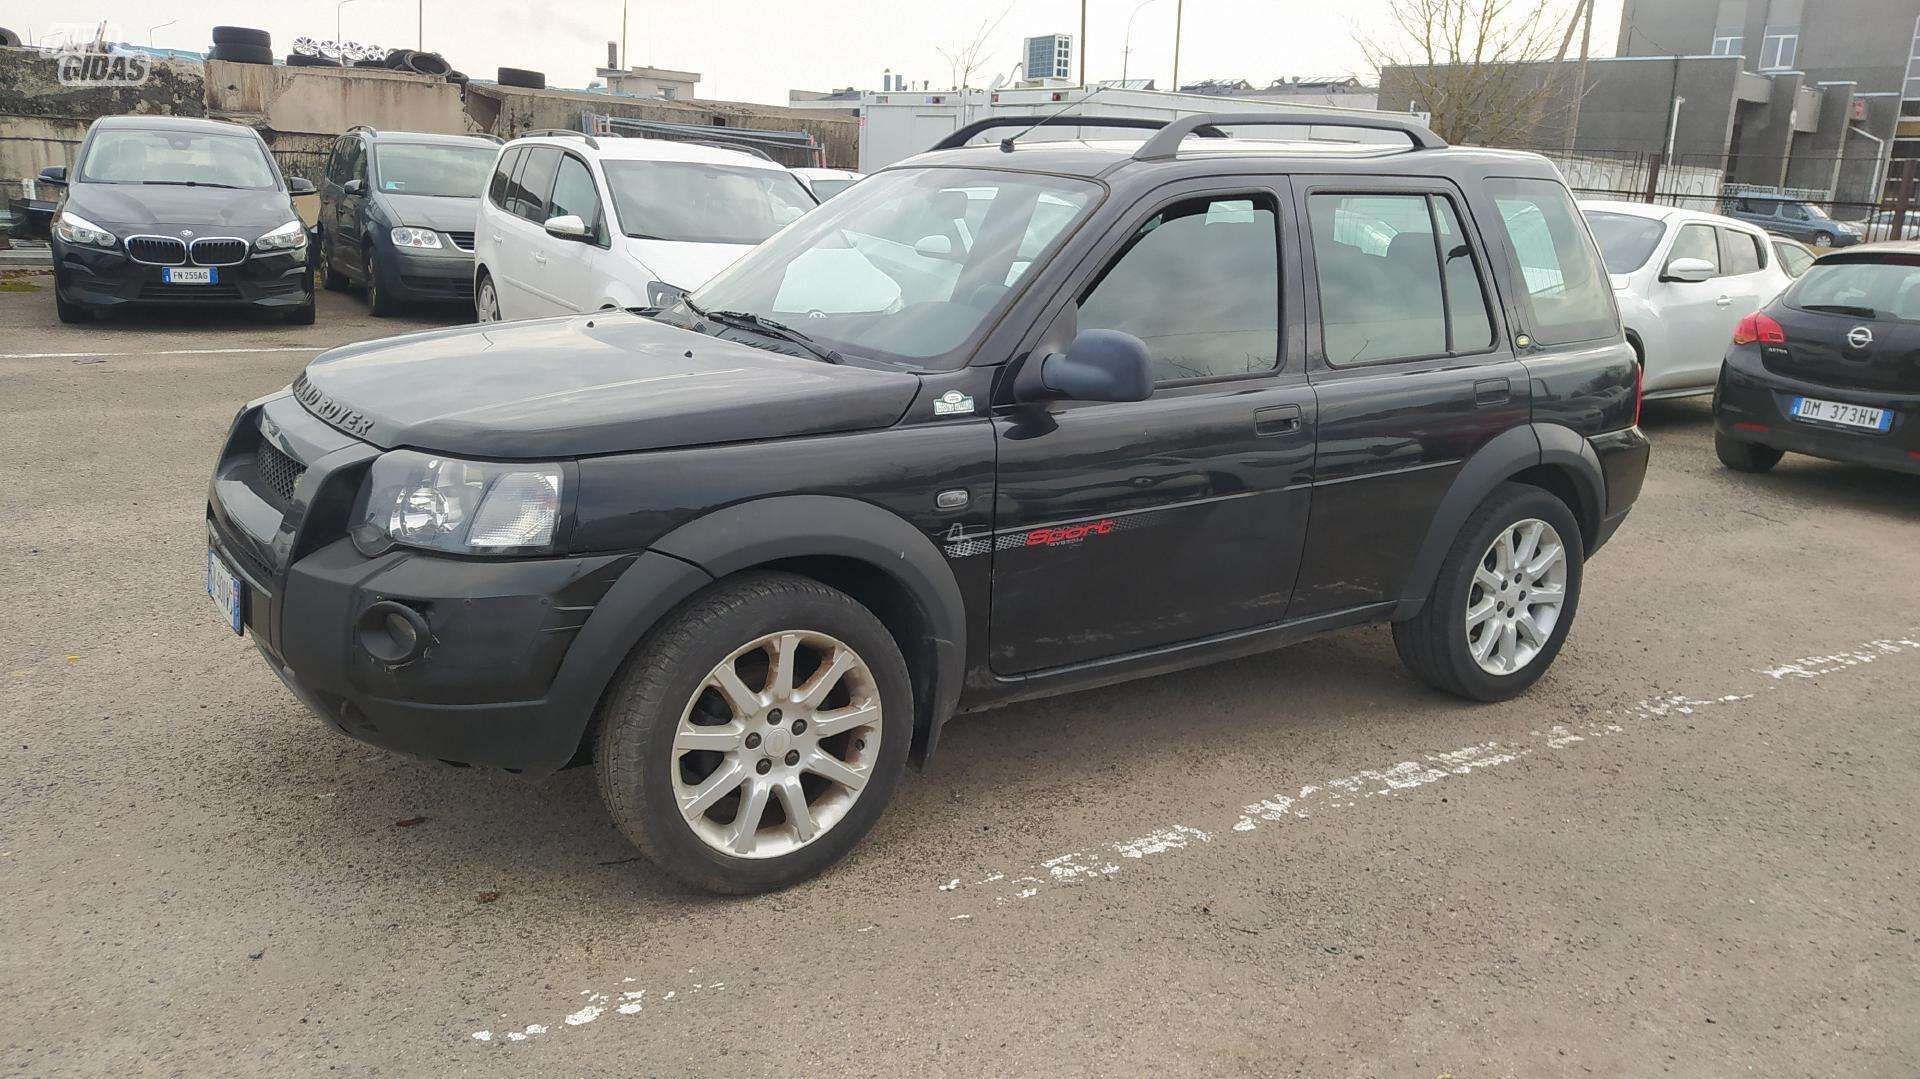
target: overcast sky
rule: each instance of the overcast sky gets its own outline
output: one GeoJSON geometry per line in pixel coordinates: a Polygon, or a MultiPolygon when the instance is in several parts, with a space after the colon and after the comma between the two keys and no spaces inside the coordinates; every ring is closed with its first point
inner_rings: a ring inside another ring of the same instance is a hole
{"type": "MultiPolygon", "coordinates": [[[[990,72],[1007,72],[1019,59],[1021,37],[1054,32],[1078,33],[1080,0],[952,0],[941,4],[899,0],[629,0],[628,41],[631,63],[699,71],[701,97],[784,104],[788,88],[824,90],[848,85],[878,90],[883,68],[940,86],[950,83],[949,65],[936,50],[971,40],[982,23],[1006,13],[988,51],[990,72]]],[[[424,44],[473,77],[490,78],[501,64],[544,71],[553,85],[585,86],[605,57],[605,43],[620,35],[622,0],[351,0],[339,12],[344,38],[391,47],[416,47],[424,12],[424,44]]],[[[1258,84],[1281,77],[1366,73],[1353,33],[1380,25],[1388,0],[1185,0],[1180,78],[1239,77],[1258,84]]],[[[215,23],[260,27],[272,32],[276,53],[285,54],[295,37],[333,38],[337,3],[326,0],[0,0],[0,25],[39,39],[57,27],[106,19],[119,39],[145,44],[149,26],[179,20],[151,33],[154,45],[204,50],[215,23]]],[[[1176,0],[1088,0],[1088,76],[1094,80],[1120,77],[1127,23],[1133,19],[1130,77],[1155,77],[1165,89],[1171,76],[1176,0]]],[[[1618,28],[1621,0],[1597,0],[1594,53],[1611,54],[1618,28]]]]}

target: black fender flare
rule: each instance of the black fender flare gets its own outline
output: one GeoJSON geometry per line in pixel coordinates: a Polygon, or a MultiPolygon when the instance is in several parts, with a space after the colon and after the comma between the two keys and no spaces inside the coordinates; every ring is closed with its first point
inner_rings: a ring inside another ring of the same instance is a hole
{"type": "MultiPolygon", "coordinates": [[[[649,546],[653,552],[699,569],[712,580],[773,562],[803,557],[839,557],[869,565],[910,597],[928,631],[933,661],[931,685],[916,688],[915,760],[923,762],[931,753],[940,728],[954,712],[962,688],[966,650],[966,613],[964,597],[948,563],[930,538],[904,519],[877,505],[851,498],[820,495],[790,495],[756,499],[714,511],[677,528],[649,546]]],[[[902,651],[910,653],[910,642],[902,642],[902,651]]]]}
{"type": "Polygon", "coordinates": [[[1590,548],[1604,505],[1604,473],[1596,454],[1583,436],[1558,424],[1535,423],[1509,430],[1489,441],[1462,466],[1436,511],[1410,569],[1392,618],[1399,621],[1417,614],[1427,600],[1441,564],[1468,517],[1499,484],[1528,469],[1544,464],[1555,466],[1573,477],[1573,484],[1582,505],[1574,508],[1590,548]]]}

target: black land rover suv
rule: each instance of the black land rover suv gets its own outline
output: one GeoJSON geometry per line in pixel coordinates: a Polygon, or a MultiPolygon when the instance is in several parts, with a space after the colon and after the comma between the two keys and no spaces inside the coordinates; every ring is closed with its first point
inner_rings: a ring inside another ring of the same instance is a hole
{"type": "Polygon", "coordinates": [[[1245,655],[1341,627],[1391,621],[1401,658],[1427,683],[1476,700],[1511,698],[1543,674],[1573,623],[1585,559],[1617,529],[1639,491],[1650,451],[1636,424],[1638,377],[1597,251],[1556,171],[1533,154],[1449,149],[1424,128],[1381,118],[1350,121],[1381,142],[1245,141],[1220,129],[1325,123],[1324,116],[1270,115],[1067,124],[1158,128],[1145,141],[967,144],[982,124],[861,182],[669,307],[436,331],[340,348],[237,416],[210,486],[208,584],[234,631],[251,630],[269,665],[327,722],[358,739],[429,757],[536,773],[591,759],[615,821],[665,871],[708,890],[743,892],[783,886],[830,865],[872,826],[909,760],[924,763],[954,713],[1245,655]]]}

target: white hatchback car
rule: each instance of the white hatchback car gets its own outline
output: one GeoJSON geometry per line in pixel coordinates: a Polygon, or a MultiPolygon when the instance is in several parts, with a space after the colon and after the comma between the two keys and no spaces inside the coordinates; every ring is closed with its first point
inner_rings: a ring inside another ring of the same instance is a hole
{"type": "Polygon", "coordinates": [[[1581,201],[1581,208],[1599,245],[1612,282],[1626,335],[1641,359],[1647,400],[1712,393],[1725,352],[1740,320],[1766,304],[1792,282],[1772,246],[1771,238],[1758,228],[1726,216],[1680,208],[1614,201],[1581,201]]]}
{"type": "Polygon", "coordinates": [[[502,146],[480,207],[475,246],[475,312],[480,322],[658,305],[700,286],[744,253],[818,205],[810,191],[790,170],[750,151],[705,144],[586,135],[559,130],[530,133],[502,146]]]}

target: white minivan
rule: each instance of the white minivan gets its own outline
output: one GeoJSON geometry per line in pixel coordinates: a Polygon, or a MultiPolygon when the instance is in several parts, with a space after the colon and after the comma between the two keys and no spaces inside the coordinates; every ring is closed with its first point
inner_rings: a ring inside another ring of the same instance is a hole
{"type": "Polygon", "coordinates": [[[560,130],[528,134],[502,146],[480,209],[475,246],[475,312],[482,322],[632,307],[659,306],[703,284],[738,257],[817,205],[815,197],[791,171],[749,150],[665,140],[598,137],[560,130]]]}

